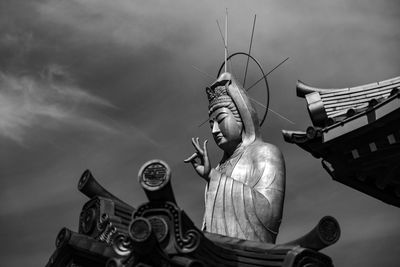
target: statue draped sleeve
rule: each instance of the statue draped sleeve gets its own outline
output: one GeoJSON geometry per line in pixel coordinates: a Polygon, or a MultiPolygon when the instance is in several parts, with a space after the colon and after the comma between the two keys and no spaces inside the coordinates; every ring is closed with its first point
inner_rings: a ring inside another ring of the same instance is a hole
{"type": "Polygon", "coordinates": [[[283,157],[278,149],[273,146],[257,146],[246,150],[235,165],[231,169],[224,172],[214,169],[210,172],[210,180],[206,192],[206,209],[204,221],[205,230],[209,232],[250,240],[274,243],[278,232],[282,216],[285,180],[285,170],[283,157]]]}

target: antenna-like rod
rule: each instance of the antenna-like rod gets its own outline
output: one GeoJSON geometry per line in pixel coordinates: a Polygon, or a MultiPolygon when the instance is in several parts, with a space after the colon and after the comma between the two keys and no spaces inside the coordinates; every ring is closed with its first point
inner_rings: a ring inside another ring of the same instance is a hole
{"type": "Polygon", "coordinates": [[[214,77],[204,71],[203,71],[195,66],[193,64],[192,66],[193,68],[204,75],[212,79],[214,79],[214,77]]]}
{"type": "MultiPolygon", "coordinates": [[[[248,55],[249,54],[250,56],[251,52],[251,51],[253,39],[254,32],[256,20],[256,13],[254,16],[252,31],[250,43],[248,55]]],[[[247,74],[249,61],[250,57],[247,57],[247,61],[245,71],[244,79],[243,83],[243,87],[244,89],[245,85],[247,74]]]]}
{"type": "MultiPolygon", "coordinates": [[[[229,54],[229,51],[227,47],[226,47],[224,35],[223,34],[218,20],[216,20],[216,21],[218,27],[222,42],[223,42],[224,47],[224,49],[225,47],[227,52],[225,53],[229,54]]],[[[231,70],[232,73],[234,74],[233,72],[232,61],[229,61],[229,66],[231,70]]]]}
{"type": "Polygon", "coordinates": [[[218,20],[216,20],[217,25],[218,27],[222,42],[223,42],[224,47],[226,47],[225,44],[225,39],[222,32],[220,25],[218,20]]]}
{"type": "Polygon", "coordinates": [[[225,58],[224,56],[225,61],[224,68],[225,72],[227,72],[227,53],[228,47],[227,49],[228,45],[228,10],[226,7],[225,27],[225,51],[224,49],[225,53],[225,58]]]}
{"type": "MultiPolygon", "coordinates": [[[[270,108],[267,109],[279,117],[289,122],[290,123],[295,125],[295,123],[282,115],[275,111],[270,108]]],[[[248,96],[249,99],[255,103],[261,106],[261,107],[268,108],[265,105],[254,99],[248,96]]]]}
{"type": "Polygon", "coordinates": [[[270,74],[285,62],[290,58],[288,56],[286,59],[281,62],[270,71],[266,74],[263,76],[249,87],[249,88],[246,89],[246,91],[248,91],[256,85],[262,80],[270,74]]]}

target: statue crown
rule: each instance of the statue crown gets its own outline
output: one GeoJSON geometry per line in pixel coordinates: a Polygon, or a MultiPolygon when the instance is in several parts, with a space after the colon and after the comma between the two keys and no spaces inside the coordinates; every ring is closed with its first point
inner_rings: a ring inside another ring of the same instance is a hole
{"type": "Polygon", "coordinates": [[[208,97],[208,99],[210,102],[216,98],[223,96],[227,96],[228,95],[227,90],[225,86],[218,86],[213,89],[209,87],[206,88],[206,92],[208,97]]]}
{"type": "Polygon", "coordinates": [[[232,101],[231,97],[229,96],[227,88],[228,88],[229,81],[221,81],[214,84],[210,87],[206,87],[206,91],[209,102],[209,106],[211,106],[217,103],[225,101],[232,101]]]}

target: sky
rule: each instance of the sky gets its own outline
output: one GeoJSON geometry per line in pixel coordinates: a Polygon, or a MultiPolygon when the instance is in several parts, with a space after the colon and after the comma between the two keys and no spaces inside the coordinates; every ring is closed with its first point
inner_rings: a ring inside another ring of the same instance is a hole
{"type": "MultiPolygon", "coordinates": [[[[222,153],[213,142],[208,124],[198,127],[207,117],[207,100],[204,89],[214,81],[224,57],[224,48],[216,21],[223,27],[225,8],[229,11],[228,52],[248,52],[254,13],[257,17],[251,54],[260,62],[266,73],[285,58],[291,58],[268,76],[270,91],[270,108],[293,123],[269,112],[262,130],[263,139],[278,146],[283,152],[286,163],[286,194],[283,218],[277,243],[287,242],[306,234],[324,215],[332,215],[339,221],[342,233],[338,243],[321,251],[333,259],[335,266],[397,266],[400,259],[400,209],[389,205],[334,181],[322,168],[320,161],[294,145],[283,142],[281,130],[304,130],[311,124],[304,99],[296,97],[295,86],[298,79],[317,87],[336,88],[360,85],[400,76],[400,6],[397,0],[362,0],[225,1],[42,0],[38,1],[0,0],[0,240],[0,258],[3,266],[44,266],[55,249],[54,244],[58,231],[65,226],[77,232],[80,209],[88,199],[77,190],[78,179],[85,169],[90,169],[99,182],[111,192],[134,207],[147,201],[137,181],[137,172],[144,162],[157,158],[166,161],[172,169],[172,183],[177,201],[199,228],[204,210],[204,182],[183,159],[194,153],[190,138],[210,139],[209,148],[213,167],[218,163],[222,153]]],[[[238,58],[228,67],[240,81],[244,75],[245,60],[238,58]]],[[[260,85],[251,90],[250,96],[265,104],[266,90],[260,85]]],[[[260,77],[260,72],[251,61],[247,79],[248,85],[260,77]]]]}

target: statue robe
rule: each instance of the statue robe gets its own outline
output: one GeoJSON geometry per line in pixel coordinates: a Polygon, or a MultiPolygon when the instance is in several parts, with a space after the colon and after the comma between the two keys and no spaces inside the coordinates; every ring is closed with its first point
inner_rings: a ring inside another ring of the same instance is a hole
{"type": "Polygon", "coordinates": [[[228,91],[238,109],[243,122],[244,128],[242,135],[242,143],[230,157],[224,156],[217,168],[211,170],[209,183],[207,184],[205,197],[206,207],[203,223],[203,231],[249,240],[275,243],[282,216],[285,185],[285,169],[283,156],[277,147],[262,141],[259,135],[259,130],[257,114],[251,106],[243,89],[239,88],[233,79],[228,91]]]}

